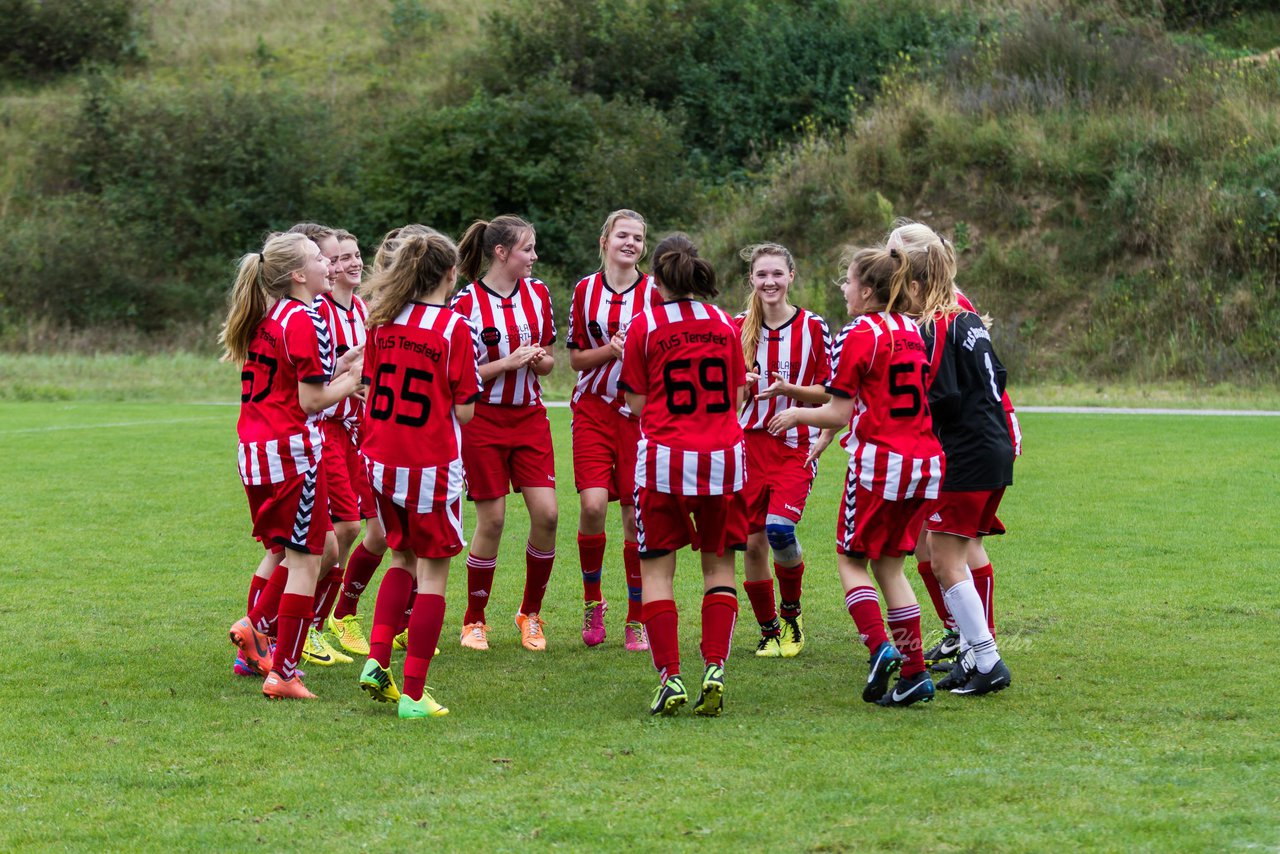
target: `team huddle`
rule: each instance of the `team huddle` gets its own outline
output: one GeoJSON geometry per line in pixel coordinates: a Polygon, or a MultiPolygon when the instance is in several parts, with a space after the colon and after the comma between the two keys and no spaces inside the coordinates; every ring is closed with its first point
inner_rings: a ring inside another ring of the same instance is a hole
{"type": "MultiPolygon", "coordinates": [[[[849,462],[836,530],[837,564],[850,615],[871,656],[862,699],[890,707],[928,702],[939,689],[970,696],[1000,691],[1012,681],[994,640],[992,571],[982,537],[1004,532],[996,513],[1022,440],[986,324],[955,285],[955,247],[927,226],[903,222],[879,246],[854,253],[840,284],[852,320],[833,340],[823,318],[789,302],[796,266],[786,247],[765,243],[743,249],[750,285],[747,310],[734,318],[710,301],[719,294],[716,272],[684,234],[659,242],[645,274],[646,224],[637,212],[619,209],[607,217],[599,238],[601,269],[576,283],[569,312],[567,346],[576,381],[571,400],[573,471],[580,504],[577,541],[583,588],[582,640],[588,648],[605,643],[608,602],[602,587],[608,504],[621,503],[627,611],[622,633],[626,651],[649,651],[660,678],[648,711],[671,716],[692,700],[681,673],[674,581],[677,551],[687,546],[700,553],[704,582],[701,616],[702,679],[691,683],[694,713],[714,717],[724,709],[725,667],[739,610],[735,553],[745,551],[743,587],[761,631],[756,656],[790,658],[805,647],[801,599],[805,562],[796,534],[822,453],[844,428],[849,462]],[[919,606],[904,573],[904,556],[912,553],[946,633],[925,652],[919,606]]],[[[458,638],[463,649],[489,650],[487,616],[510,492],[520,492],[529,515],[524,591],[513,625],[525,650],[546,650],[543,599],[553,567],[558,519],[552,438],[539,380],[555,368],[556,331],[549,288],[531,273],[537,257],[534,226],[513,215],[473,223],[459,242],[417,223],[392,230],[380,244],[367,279],[355,236],[308,222],[268,238],[260,251],[242,257],[221,338],[227,359],[243,366],[238,464],[263,557],[250,581],[246,612],[230,629],[237,675],[260,676],[266,697],[312,699],[299,664],[327,666],[365,656],[358,685],[377,701],[397,703],[400,719],[447,715],[425,686],[443,631],[449,563],[466,548],[467,601],[458,638]],[[366,633],[359,600],[388,551],[390,555],[366,633]],[[473,503],[476,519],[470,542],[464,538],[463,497],[473,503]],[[391,673],[392,649],[406,650],[400,686],[391,673]]]]}

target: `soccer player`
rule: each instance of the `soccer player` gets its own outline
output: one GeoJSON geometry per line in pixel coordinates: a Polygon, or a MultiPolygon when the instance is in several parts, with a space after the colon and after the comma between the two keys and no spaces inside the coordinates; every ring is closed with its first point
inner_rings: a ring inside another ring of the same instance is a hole
{"type": "Polygon", "coordinates": [[[468,601],[460,640],[462,647],[487,651],[489,628],[485,620],[505,519],[505,497],[512,488],[521,493],[530,516],[530,531],[526,549],[526,578],[522,604],[514,619],[525,650],[545,651],[546,641],[540,610],[554,562],[558,518],[552,438],[538,380],[555,366],[550,348],[556,337],[548,286],[531,275],[536,255],[536,235],[532,225],[517,216],[502,215],[489,222],[477,220],[466,231],[459,244],[460,272],[469,282],[456,296],[452,308],[468,318],[477,334],[477,360],[484,387],[472,421],[464,428],[462,452],[468,495],[476,504],[477,523],[468,558],[468,601]]]}
{"type": "Polygon", "coordinates": [[[318,413],[358,391],[358,372],[349,369],[363,354],[357,347],[335,362],[326,326],[312,306],[315,297],[329,289],[329,261],[313,241],[301,234],[272,234],[260,252],[243,256],[232,292],[230,310],[220,336],[225,359],[242,365],[242,399],[239,423],[239,465],[253,520],[253,533],[266,547],[280,546],[286,556],[258,597],[250,614],[233,624],[229,633],[250,669],[266,676],[262,693],[271,698],[315,698],[297,675],[297,666],[313,609],[313,601],[327,537],[333,529],[327,515],[327,493],[320,471],[323,443],[318,413]],[[269,656],[266,632],[273,613],[278,615],[277,647],[269,656]]]}
{"type": "Polygon", "coordinates": [[[920,293],[918,311],[931,368],[927,388],[934,429],[946,454],[947,466],[938,500],[931,505],[926,523],[932,568],[946,606],[959,631],[962,651],[952,671],[938,686],[961,695],[979,695],[1002,690],[1011,684],[1011,673],[1001,658],[980,596],[967,565],[971,541],[992,532],[1003,491],[1012,481],[1014,446],[1002,400],[1007,374],[993,348],[983,319],[959,306],[952,278],[930,264],[929,249],[902,249],[920,293]]]}
{"type": "Polygon", "coordinates": [[[745,367],[738,330],[723,310],[704,301],[718,295],[715,271],[684,234],[676,234],[657,244],[652,271],[664,302],[637,315],[626,335],[620,383],[630,408],[641,417],[641,438],[637,451],[635,517],[642,572],[643,619],[660,682],[650,705],[650,714],[674,715],[689,699],[680,674],[677,612],[673,588],[677,550],[687,545],[700,552],[704,584],[701,651],[704,662],[701,691],[693,711],[702,716],[718,716],[723,709],[724,668],[738,611],[733,550],[744,549],[748,531],[744,496],[746,450],[736,412],[743,399],[745,367]]]}
{"type": "Polygon", "coordinates": [[[612,212],[606,219],[599,238],[601,269],[577,282],[572,298],[567,342],[571,367],[580,373],[572,397],[572,429],[575,484],[581,503],[577,538],[584,593],[583,640],[588,647],[601,644],[606,636],[604,616],[608,606],[600,585],[606,544],[605,524],[609,502],[618,501],[622,509],[623,557],[628,596],[628,611],[623,635],[627,651],[643,651],[649,648],[642,620],[640,563],[633,506],[636,446],[639,440],[639,422],[618,387],[625,335],[635,314],[662,301],[651,277],[637,269],[645,251],[646,224],[638,212],[623,209],[612,212]]]}
{"type": "Polygon", "coordinates": [[[393,559],[378,591],[369,657],[358,684],[379,701],[398,702],[398,717],[408,719],[443,716],[449,712],[425,691],[425,680],[442,630],[449,561],[463,549],[461,426],[471,419],[480,388],[472,331],[464,317],[444,306],[457,278],[458,252],[451,241],[439,234],[408,237],[396,251],[394,265],[372,277],[369,343],[365,352],[362,381],[369,385],[361,449],[393,559]],[[409,621],[403,692],[398,691],[389,671],[392,646],[416,580],[416,592],[409,621]]]}
{"type": "Polygon", "coordinates": [[[905,255],[880,249],[862,249],[854,255],[841,286],[853,319],[836,338],[834,375],[827,387],[834,399],[817,409],[793,407],[775,415],[768,428],[777,435],[800,424],[830,429],[848,423],[851,431],[844,441],[850,458],[841,510],[837,523],[838,570],[846,593],[846,605],[871,656],[862,699],[884,705],[906,705],[932,700],[935,688],[925,668],[921,646],[920,613],[913,590],[903,574],[903,556],[914,550],[929,501],[938,496],[945,464],[939,443],[932,431],[924,384],[927,366],[924,345],[916,325],[907,313],[912,306],[905,255]],[[892,640],[886,632],[875,589],[867,572],[868,563],[884,597],[892,640]],[[900,667],[902,675],[892,692],[888,690],[889,679],[900,667]]]}
{"type": "Polygon", "coordinates": [[[804,568],[802,551],[795,534],[816,473],[816,462],[807,459],[819,432],[815,427],[798,426],[777,437],[767,431],[768,424],[775,414],[791,406],[817,406],[830,399],[824,387],[830,376],[830,332],[823,317],[791,304],[788,292],[796,276],[792,254],[780,244],[766,243],[744,248],[741,255],[750,264],[748,309],[734,319],[741,332],[747,366],[747,404],[739,417],[746,439],[748,477],[745,494],[750,522],[743,585],[762,633],[755,654],[761,657],[794,657],[805,645],[801,609],[801,593],[804,568]],[[781,592],[781,615],[775,601],[774,574],[781,592]],[[767,563],[772,549],[773,573],[767,563]]]}
{"type": "MultiPolygon", "coordinates": [[[[925,224],[899,219],[886,240],[887,247],[926,253],[924,274],[932,278],[946,277],[954,283],[956,264],[954,246],[941,235],[925,224]]],[[[922,536],[917,548],[918,570],[944,628],[942,639],[925,653],[926,663],[933,663],[956,657],[960,648],[959,636],[954,620],[947,611],[940,587],[932,569],[927,538],[922,536]]],[[[969,539],[967,561],[986,616],[989,631],[995,636],[994,611],[994,578],[992,562],[984,546],[982,536],[969,539]]],[[[1006,389],[1001,400],[1013,447],[1014,458],[1021,455],[1021,429],[1009,395],[1006,389]]],[[[963,292],[955,288],[956,301],[963,310],[977,313],[976,308],[963,292]]],[[[991,534],[1004,534],[1003,526],[998,519],[993,519],[991,534]]],[[[984,321],[989,327],[989,319],[984,317],[984,321]]]]}

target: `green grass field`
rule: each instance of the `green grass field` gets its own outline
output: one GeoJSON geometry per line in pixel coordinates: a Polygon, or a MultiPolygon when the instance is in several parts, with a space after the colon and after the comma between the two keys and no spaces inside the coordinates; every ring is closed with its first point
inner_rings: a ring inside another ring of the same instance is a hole
{"type": "MultiPolygon", "coordinates": [[[[267,704],[256,680],[233,677],[225,629],[243,611],[248,575],[259,558],[235,466],[234,406],[66,401],[0,404],[7,514],[17,527],[0,561],[0,616],[14,634],[0,684],[8,724],[0,764],[0,850],[29,849],[485,849],[920,850],[1275,850],[1280,844],[1275,674],[1280,604],[1274,543],[1280,467],[1276,418],[1199,418],[1025,414],[1026,451],[1001,512],[1011,534],[989,546],[997,569],[997,617],[1014,687],[981,700],[942,696],[928,706],[886,711],[857,697],[866,666],[833,567],[832,533],[843,455],[829,451],[800,534],[808,555],[805,602],[809,646],[793,661],[754,659],[755,626],[744,596],[722,719],[651,719],[644,713],[655,679],[649,658],[621,651],[624,590],[619,558],[612,549],[604,586],[614,605],[604,647],[582,647],[567,411],[553,410],[562,496],[560,556],[547,598],[548,653],[525,653],[506,618],[519,604],[525,519],[512,511],[490,612],[494,650],[467,655],[455,645],[466,573],[456,561],[442,648],[428,681],[453,714],[442,720],[406,723],[356,690],[357,664],[307,671],[319,703],[267,704]]],[[[677,578],[685,664],[696,670],[699,573],[686,555],[677,578]]]]}

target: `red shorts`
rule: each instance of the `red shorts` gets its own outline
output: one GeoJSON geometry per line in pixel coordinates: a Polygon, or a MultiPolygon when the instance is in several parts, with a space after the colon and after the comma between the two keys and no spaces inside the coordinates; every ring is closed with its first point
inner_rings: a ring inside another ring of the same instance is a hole
{"type": "Polygon", "coordinates": [[[933,505],[932,501],[922,498],[888,501],[882,496],[866,489],[857,482],[851,470],[846,474],[845,489],[836,531],[837,548],[840,553],[857,558],[878,559],[884,557],[900,557],[914,552],[927,513],[933,505]]]}
{"type": "Polygon", "coordinates": [[[477,402],[473,419],[462,428],[462,458],[466,474],[467,497],[472,500],[490,500],[527,487],[555,487],[555,466],[550,427],[545,408],[541,406],[500,406],[477,402]]]}
{"type": "Polygon", "coordinates": [[[782,516],[796,523],[800,521],[816,472],[816,464],[805,465],[808,449],[790,448],[780,439],[762,430],[749,430],[745,432],[747,457],[747,477],[744,494],[748,510],[749,529],[752,534],[764,530],[768,514],[782,516]]]}
{"type": "Polygon", "coordinates": [[[438,507],[427,513],[410,510],[397,504],[388,496],[382,493],[374,493],[378,517],[384,528],[388,545],[392,549],[398,551],[409,551],[419,558],[435,559],[450,558],[460,553],[466,544],[463,538],[462,517],[462,502],[460,497],[447,505],[438,507]]]}
{"type": "Polygon", "coordinates": [[[930,503],[926,526],[929,531],[972,539],[990,534],[1003,534],[1005,529],[996,517],[996,512],[1006,488],[1002,487],[997,490],[941,492],[938,499],[930,503]]]}
{"type": "Polygon", "coordinates": [[[273,544],[309,554],[323,554],[326,534],[334,528],[325,510],[328,501],[322,460],[320,466],[302,475],[296,475],[280,483],[255,485],[245,484],[253,525],[253,535],[274,553],[273,544]]]}
{"type": "Polygon", "coordinates": [[[634,475],[640,431],[638,422],[624,416],[595,395],[584,395],[574,406],[572,421],[573,459],[575,486],[579,492],[589,488],[603,488],[608,490],[608,500],[631,506],[634,502],[634,475]]]}
{"type": "Polygon", "coordinates": [[[323,462],[322,473],[326,483],[330,519],[334,521],[357,521],[375,517],[377,512],[365,468],[351,435],[340,421],[325,420],[320,423],[324,437],[323,462]]]}
{"type": "Polygon", "coordinates": [[[635,518],[641,558],[657,557],[689,545],[696,551],[710,551],[722,556],[730,549],[743,550],[748,533],[745,499],[741,492],[717,496],[689,496],[664,493],[642,487],[636,490],[635,518]]]}

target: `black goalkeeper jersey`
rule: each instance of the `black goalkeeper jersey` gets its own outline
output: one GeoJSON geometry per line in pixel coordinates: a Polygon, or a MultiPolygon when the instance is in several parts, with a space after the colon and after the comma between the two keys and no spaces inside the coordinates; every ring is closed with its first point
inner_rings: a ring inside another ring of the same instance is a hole
{"type": "Polygon", "coordinates": [[[978,315],[971,312],[962,312],[951,316],[937,318],[933,324],[921,325],[926,351],[931,356],[928,397],[934,428],[946,456],[943,491],[977,491],[998,489],[1012,483],[1013,447],[1002,403],[1008,373],[994,352],[989,334],[978,315]]]}

